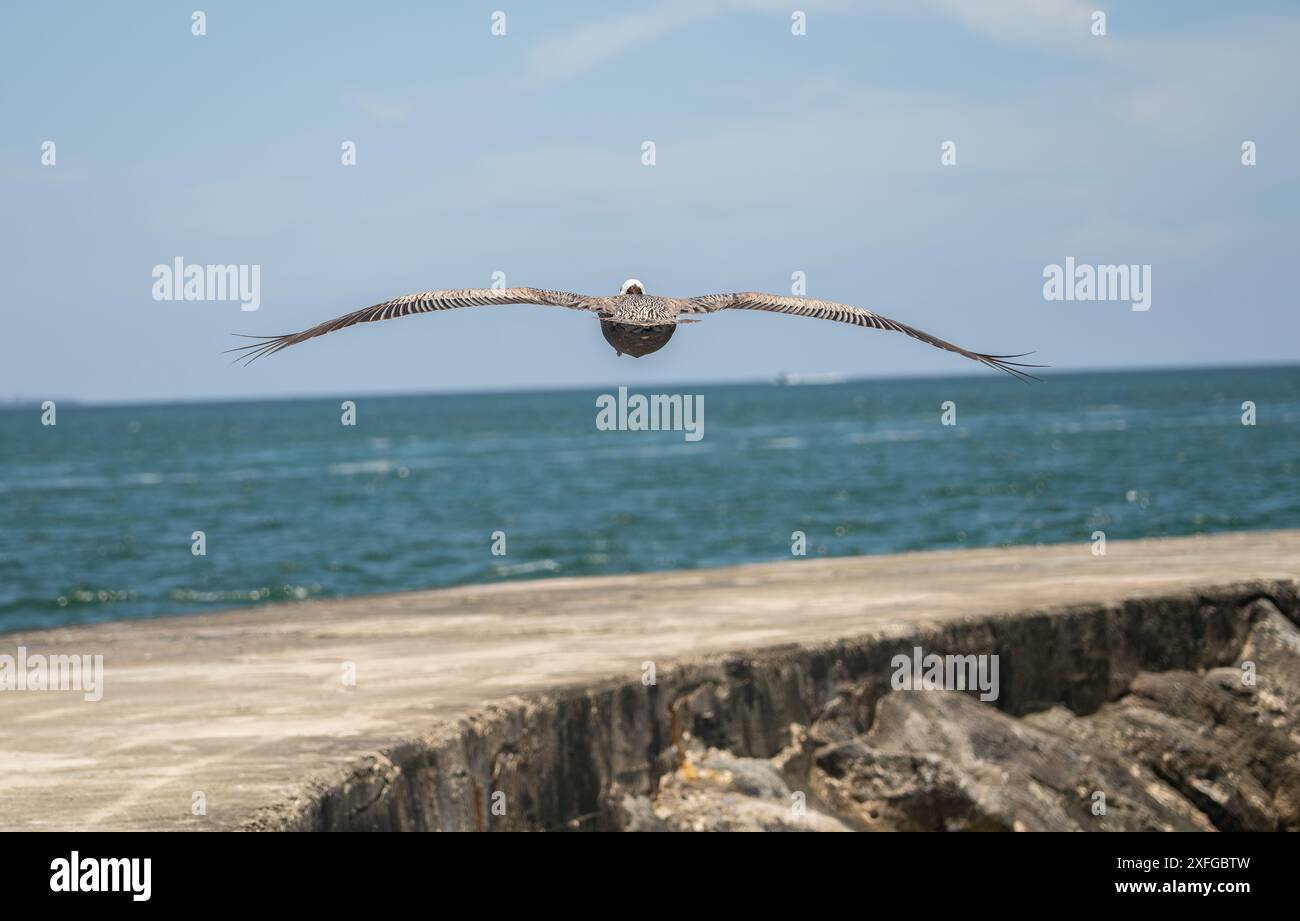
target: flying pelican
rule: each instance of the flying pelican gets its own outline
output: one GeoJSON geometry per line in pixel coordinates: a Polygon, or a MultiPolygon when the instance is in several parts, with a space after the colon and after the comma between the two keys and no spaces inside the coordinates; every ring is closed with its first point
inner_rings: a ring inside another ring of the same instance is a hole
{"type": "Polygon", "coordinates": [[[250,362],[301,342],[356,324],[436,311],[475,306],[524,304],[564,307],[593,313],[600,321],[603,335],[619,355],[644,356],[664,347],[680,323],[697,322],[687,316],[729,309],[763,310],[842,322],[876,329],[897,331],[928,344],[958,354],[1021,379],[1038,379],[1020,368],[1039,367],[1010,360],[1029,354],[995,355],[970,351],[910,326],[892,320],[861,307],[801,297],[750,292],[708,295],[690,298],[675,298],[645,294],[644,285],[636,279],[627,279],[616,296],[592,296],[535,288],[463,289],[432,291],[410,294],[350,313],[297,333],[275,336],[250,336],[259,342],[229,350],[250,362]]]}

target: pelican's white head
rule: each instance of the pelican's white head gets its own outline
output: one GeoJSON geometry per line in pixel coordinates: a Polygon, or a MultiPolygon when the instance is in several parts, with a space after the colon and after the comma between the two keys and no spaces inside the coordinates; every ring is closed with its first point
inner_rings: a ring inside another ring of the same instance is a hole
{"type": "Polygon", "coordinates": [[[645,293],[643,284],[638,280],[633,278],[625,281],[622,286],[620,291],[620,295],[626,295],[630,294],[637,295],[642,295],[645,293]]]}

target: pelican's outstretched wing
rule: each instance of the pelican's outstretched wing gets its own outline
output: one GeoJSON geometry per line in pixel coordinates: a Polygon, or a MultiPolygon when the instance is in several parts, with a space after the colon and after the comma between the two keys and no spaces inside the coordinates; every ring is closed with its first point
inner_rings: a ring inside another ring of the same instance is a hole
{"type": "Polygon", "coordinates": [[[864,308],[829,301],[754,292],[743,292],[703,296],[684,300],[683,313],[705,313],[728,309],[763,310],[836,321],[883,330],[897,331],[936,347],[953,352],[1005,372],[1020,379],[1039,379],[1019,368],[1046,367],[1010,361],[1029,354],[994,355],[970,351],[920,330],[882,316],[864,308]]]}
{"type": "Polygon", "coordinates": [[[568,307],[574,309],[587,309],[588,298],[577,294],[533,288],[504,288],[500,289],[463,289],[421,292],[403,296],[359,310],[320,324],[298,333],[275,336],[249,336],[260,341],[226,351],[241,353],[236,360],[245,359],[249,362],[287,347],[330,332],[357,324],[423,313],[473,306],[527,304],[568,307]]]}

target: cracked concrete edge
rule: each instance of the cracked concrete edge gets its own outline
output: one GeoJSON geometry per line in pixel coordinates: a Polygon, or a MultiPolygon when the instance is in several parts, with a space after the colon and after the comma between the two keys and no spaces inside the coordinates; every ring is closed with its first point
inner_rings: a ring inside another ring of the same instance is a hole
{"type": "Polygon", "coordinates": [[[842,682],[871,679],[878,695],[887,689],[892,656],[918,645],[934,653],[998,653],[1007,664],[999,708],[1018,716],[1060,703],[1083,714],[1120,695],[1139,670],[1200,669],[1231,664],[1243,645],[1253,602],[1266,598],[1295,623],[1300,612],[1300,582],[1277,579],[1195,587],[1173,593],[1139,596],[1108,604],[1074,604],[892,627],[829,642],[769,646],[658,663],[655,685],[614,677],[494,700],[457,719],[435,723],[345,767],[307,779],[297,791],[261,809],[235,827],[241,830],[538,830],[618,828],[614,804],[626,794],[652,795],[660,777],[674,769],[682,731],[715,735],[705,741],[745,756],[770,757],[788,743],[790,723],[806,724],[842,682]],[[716,689],[728,711],[721,716],[684,713],[683,703],[700,688],[716,689]],[[493,814],[497,794],[505,794],[506,815],[493,814]]]}

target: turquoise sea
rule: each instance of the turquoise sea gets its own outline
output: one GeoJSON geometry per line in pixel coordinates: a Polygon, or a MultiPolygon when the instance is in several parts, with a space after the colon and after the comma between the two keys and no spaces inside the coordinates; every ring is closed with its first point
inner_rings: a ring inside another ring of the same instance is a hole
{"type": "Polygon", "coordinates": [[[857,381],[815,386],[671,386],[631,390],[704,396],[704,438],[689,443],[680,432],[598,431],[596,398],[617,388],[546,392],[358,398],[355,427],[341,424],[341,398],[259,402],[58,407],[57,425],[43,427],[38,407],[0,410],[0,630],[212,610],[260,603],[516,579],[678,569],[791,558],[791,532],[806,532],[809,555],[873,554],[923,549],[1088,541],[1097,529],[1110,539],[1300,526],[1300,366],[1140,373],[1052,374],[1027,386],[1000,375],[926,380],[857,381]],[[1257,425],[1242,425],[1244,401],[1256,404],[1257,425]],[[956,425],[941,424],[943,402],[955,403],[956,425]],[[504,532],[506,556],[491,553],[496,531],[504,532]],[[195,531],[205,534],[206,555],[192,553],[195,531]]]}

